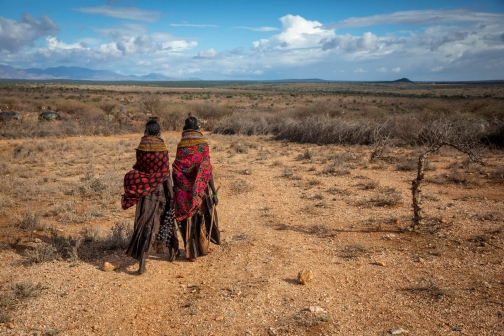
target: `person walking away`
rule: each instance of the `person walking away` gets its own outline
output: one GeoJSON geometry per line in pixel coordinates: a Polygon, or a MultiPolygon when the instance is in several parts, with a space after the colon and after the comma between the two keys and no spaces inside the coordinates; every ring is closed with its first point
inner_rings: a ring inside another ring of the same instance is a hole
{"type": "Polygon", "coordinates": [[[138,273],[143,274],[146,270],[146,260],[151,252],[163,243],[167,246],[168,260],[173,261],[178,254],[179,247],[173,209],[173,191],[170,173],[168,149],[161,138],[160,125],[156,120],[149,120],[146,125],[144,134],[136,151],[136,162],[132,170],[125,174],[124,181],[124,194],[122,198],[122,208],[126,210],[136,204],[136,208],[133,235],[126,254],[140,261],[138,273]]]}
{"type": "Polygon", "coordinates": [[[220,236],[218,228],[218,220],[216,208],[218,201],[218,197],[213,178],[210,160],[209,147],[201,132],[196,117],[189,116],[185,121],[181,139],[177,147],[176,157],[172,167],[173,184],[175,203],[175,218],[179,222],[181,235],[184,241],[186,258],[190,261],[196,261],[196,258],[210,252],[209,243],[220,244],[220,236]]]}

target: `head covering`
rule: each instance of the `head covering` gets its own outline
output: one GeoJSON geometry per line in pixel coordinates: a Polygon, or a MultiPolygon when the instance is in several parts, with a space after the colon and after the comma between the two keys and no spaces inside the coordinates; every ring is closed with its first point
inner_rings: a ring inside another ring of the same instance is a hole
{"type": "Polygon", "coordinates": [[[200,129],[197,118],[190,116],[185,120],[185,124],[183,128],[184,131],[189,130],[198,130],[200,129]]]}

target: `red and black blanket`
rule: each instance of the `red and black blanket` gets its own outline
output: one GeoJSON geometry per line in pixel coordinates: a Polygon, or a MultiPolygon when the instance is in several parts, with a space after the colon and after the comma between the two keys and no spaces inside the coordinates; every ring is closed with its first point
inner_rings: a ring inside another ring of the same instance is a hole
{"type": "Polygon", "coordinates": [[[201,132],[191,130],[183,132],[182,138],[177,147],[177,151],[175,160],[172,166],[173,185],[175,202],[175,217],[178,222],[192,216],[199,210],[208,180],[211,178],[212,172],[208,145],[201,132]]]}
{"type": "Polygon", "coordinates": [[[136,162],[132,170],[127,173],[124,178],[124,194],[122,197],[122,207],[124,210],[136,204],[142,197],[147,195],[169,178],[169,160],[168,151],[162,139],[156,136],[144,136],[141,140],[140,144],[136,150],[136,162]]]}

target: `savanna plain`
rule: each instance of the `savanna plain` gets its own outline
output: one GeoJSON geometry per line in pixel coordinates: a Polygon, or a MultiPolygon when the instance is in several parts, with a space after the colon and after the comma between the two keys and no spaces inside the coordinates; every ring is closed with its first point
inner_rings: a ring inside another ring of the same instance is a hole
{"type": "Polygon", "coordinates": [[[265,82],[112,83],[0,82],[0,109],[17,112],[21,120],[0,120],[0,335],[470,335],[504,335],[504,83],[283,83],[265,82]],[[124,254],[133,227],[134,209],[122,210],[120,204],[123,176],[132,166],[146,120],[157,116],[172,160],[184,121],[189,113],[199,118],[208,141],[219,196],[218,213],[222,244],[213,246],[214,252],[190,264],[183,256],[170,263],[162,253],[149,256],[146,274],[137,275],[138,263],[124,254]],[[416,215],[412,203],[412,180],[422,180],[416,215]],[[47,109],[58,112],[62,120],[38,121],[38,115],[47,109]],[[307,281],[298,281],[299,272],[304,273],[307,281]]]}

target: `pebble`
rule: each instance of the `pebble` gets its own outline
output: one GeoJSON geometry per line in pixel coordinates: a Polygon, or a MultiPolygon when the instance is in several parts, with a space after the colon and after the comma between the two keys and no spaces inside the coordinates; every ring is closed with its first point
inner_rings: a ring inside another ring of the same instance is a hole
{"type": "Polygon", "coordinates": [[[303,270],[298,273],[298,277],[297,280],[299,284],[301,284],[305,285],[313,281],[313,273],[309,270],[303,270]]]}
{"type": "Polygon", "coordinates": [[[186,275],[184,274],[181,274],[177,275],[177,278],[186,278],[186,275]]]}
{"type": "Polygon", "coordinates": [[[112,263],[108,262],[104,262],[102,266],[102,270],[105,272],[107,272],[115,270],[116,268],[112,263]]]}
{"type": "Polygon", "coordinates": [[[375,265],[381,266],[384,267],[386,266],[386,263],[382,261],[375,261],[375,265]]]}
{"type": "Polygon", "coordinates": [[[96,331],[100,328],[96,325],[93,325],[92,329],[95,331],[96,331]]]}
{"type": "Polygon", "coordinates": [[[401,328],[393,330],[392,330],[389,332],[393,335],[398,335],[403,333],[407,333],[407,331],[401,328]]]}
{"type": "Polygon", "coordinates": [[[314,313],[326,313],[327,311],[326,309],[319,306],[309,306],[306,310],[311,312],[314,313]]]}
{"type": "Polygon", "coordinates": [[[219,316],[215,318],[215,321],[221,321],[225,318],[223,316],[219,316]]]}
{"type": "Polygon", "coordinates": [[[14,325],[11,323],[10,323],[6,326],[10,329],[14,329],[14,325]]]}
{"type": "Polygon", "coordinates": [[[42,240],[38,238],[34,238],[34,242],[37,243],[41,243],[42,241],[42,240]]]}

